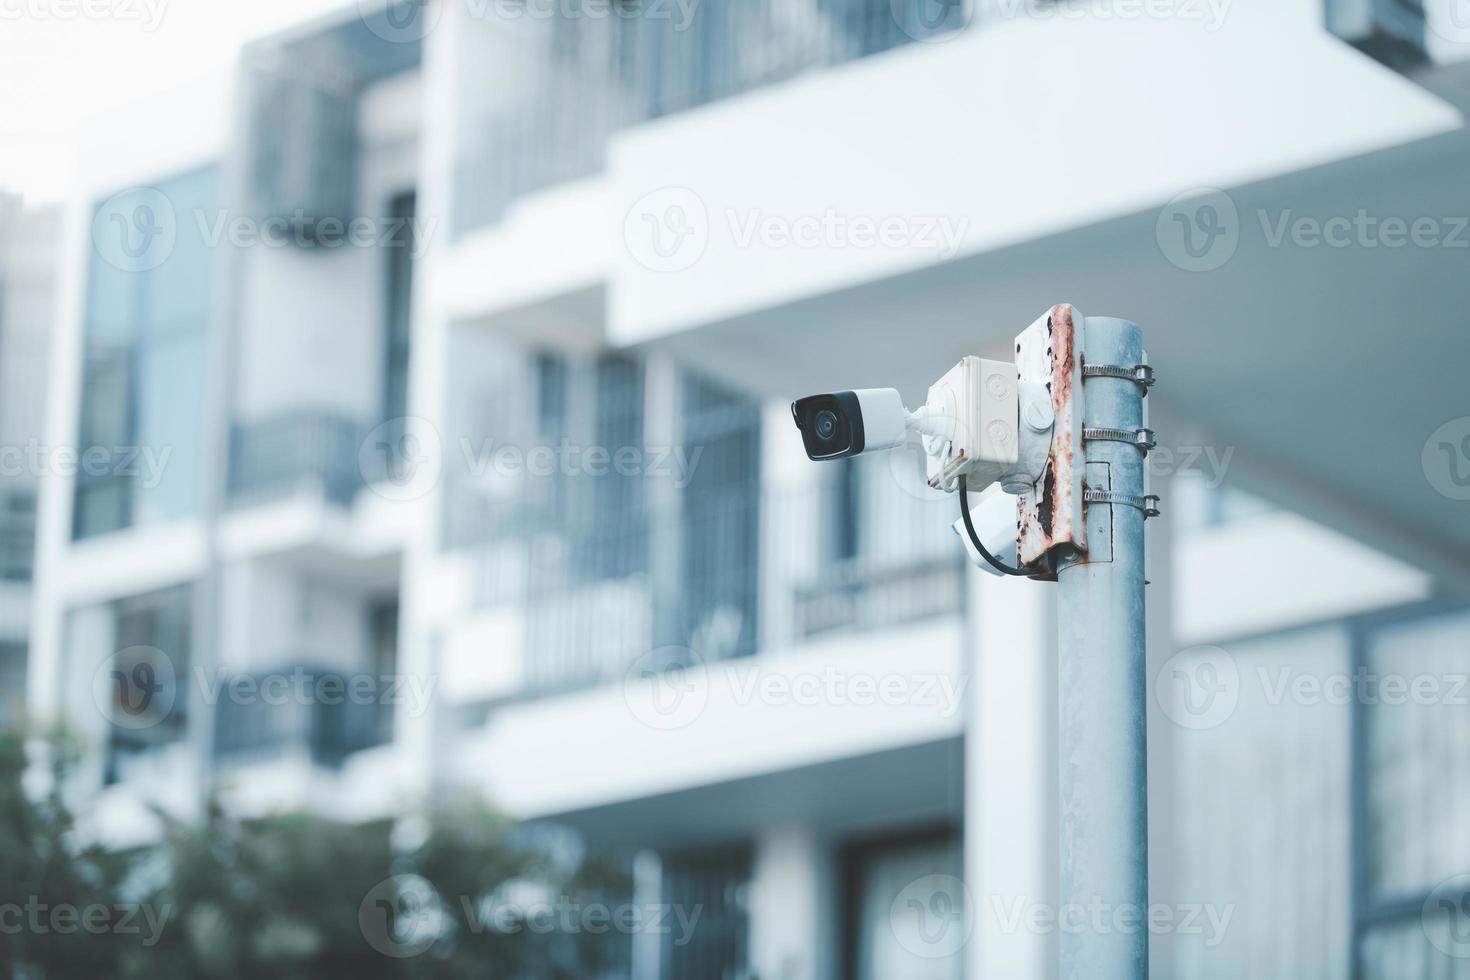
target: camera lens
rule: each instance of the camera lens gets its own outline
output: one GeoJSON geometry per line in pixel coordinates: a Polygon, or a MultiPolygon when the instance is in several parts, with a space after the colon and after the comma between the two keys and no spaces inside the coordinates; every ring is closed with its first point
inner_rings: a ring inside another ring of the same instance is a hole
{"type": "Polygon", "coordinates": [[[831,409],[824,409],[817,413],[814,422],[814,428],[817,435],[822,441],[829,441],[836,435],[839,424],[837,416],[831,409]]]}

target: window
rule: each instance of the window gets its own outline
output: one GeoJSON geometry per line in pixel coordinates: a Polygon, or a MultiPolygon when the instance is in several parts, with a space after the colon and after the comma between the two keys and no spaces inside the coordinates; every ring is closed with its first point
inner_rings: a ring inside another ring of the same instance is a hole
{"type": "Polygon", "coordinates": [[[959,835],[949,829],[936,832],[855,845],[848,848],[845,862],[846,938],[844,977],[848,980],[886,980],[902,976],[906,980],[963,980],[964,953],[973,922],[962,882],[962,856],[959,835]]]}
{"type": "MultiPolygon", "coordinates": [[[[184,737],[189,713],[188,697],[192,639],[192,587],[180,586],[112,602],[113,637],[112,650],[117,652],[111,668],[118,685],[113,694],[128,705],[125,721],[122,708],[115,709],[110,733],[106,781],[116,782],[131,757],[184,737]]],[[[100,663],[107,658],[85,650],[85,660],[100,663]]]]}
{"type": "Polygon", "coordinates": [[[746,904],[751,872],[751,851],[747,845],[738,845],[663,858],[663,908],[682,910],[686,916],[699,908],[698,926],[686,937],[672,929],[662,942],[660,980],[744,980],[749,976],[747,958],[749,927],[746,904]]]}
{"type": "Polygon", "coordinates": [[[145,213],[173,235],[172,247],[157,266],[140,270],[125,269],[96,250],[91,264],[85,323],[79,452],[93,452],[93,462],[78,469],[72,534],[79,539],[153,520],[193,514],[199,504],[205,349],[209,301],[208,281],[212,255],[203,230],[214,200],[215,174],[212,168],[177,178],[153,189],[132,192],[98,207],[97,222],[145,213]],[[160,216],[155,195],[162,195],[172,214],[160,216]]]}
{"type": "Polygon", "coordinates": [[[707,658],[716,659],[753,654],[757,639],[757,609],[760,514],[760,413],[757,401],[694,374],[686,374],[682,388],[681,416],[684,459],[689,472],[683,473],[679,512],[682,562],[676,614],[679,618],[665,642],[691,647],[707,658]]]}
{"type": "Polygon", "coordinates": [[[26,685],[27,648],[24,643],[12,642],[0,642],[0,726],[7,726],[18,720],[25,703],[26,685]]]}
{"type": "Polygon", "coordinates": [[[412,314],[413,258],[419,243],[415,241],[414,222],[416,211],[416,195],[410,192],[394,197],[389,208],[393,233],[385,243],[387,252],[386,346],[383,398],[383,421],[407,416],[408,404],[407,394],[412,314]]]}
{"type": "Polygon", "coordinates": [[[1365,629],[1356,644],[1355,675],[1362,678],[1355,708],[1355,842],[1359,975],[1367,980],[1470,977],[1470,751],[1470,612],[1457,611],[1393,621],[1365,629]]]}

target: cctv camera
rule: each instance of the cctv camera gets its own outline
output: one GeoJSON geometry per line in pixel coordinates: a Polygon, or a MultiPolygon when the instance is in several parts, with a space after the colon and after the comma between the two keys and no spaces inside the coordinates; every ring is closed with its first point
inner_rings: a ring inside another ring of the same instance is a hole
{"type": "Polygon", "coordinates": [[[847,391],[809,396],[791,403],[793,418],[802,435],[805,450],[811,460],[830,460],[896,448],[904,444],[910,416],[897,389],[886,388],[847,391]]]}

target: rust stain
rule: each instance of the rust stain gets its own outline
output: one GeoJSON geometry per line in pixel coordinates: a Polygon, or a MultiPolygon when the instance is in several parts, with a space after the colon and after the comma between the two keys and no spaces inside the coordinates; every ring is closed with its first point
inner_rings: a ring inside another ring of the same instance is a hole
{"type": "Polygon", "coordinates": [[[1059,545],[1083,546],[1083,528],[1076,524],[1078,471],[1077,444],[1070,436],[1080,422],[1080,392],[1077,388],[1079,355],[1077,336],[1080,316],[1070,304],[1057,304],[1017,338],[1018,364],[1022,379],[1044,384],[1051,398],[1059,438],[1054,438],[1047,466],[1036,489],[1017,502],[1022,562],[1029,563],[1041,561],[1059,545]]]}

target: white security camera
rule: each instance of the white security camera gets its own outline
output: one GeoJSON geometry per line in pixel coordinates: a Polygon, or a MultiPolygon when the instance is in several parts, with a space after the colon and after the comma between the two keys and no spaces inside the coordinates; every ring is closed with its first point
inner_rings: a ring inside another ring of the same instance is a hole
{"type": "Polygon", "coordinates": [[[897,448],[904,444],[910,422],[910,417],[896,388],[852,390],[810,396],[793,402],[791,407],[795,423],[802,434],[804,447],[810,459],[824,461],[897,448]]]}
{"type": "Polygon", "coordinates": [[[1019,382],[1015,364],[966,356],[930,388],[925,405],[909,413],[896,389],[866,389],[808,396],[792,403],[792,414],[809,458],[820,462],[901,447],[911,431],[921,438],[927,459],[928,484],[935,489],[961,495],[961,519],[955,523],[973,563],[1001,574],[1028,574],[1017,566],[1016,507],[1010,495],[1023,493],[1039,479],[1047,463],[1054,421],[1049,394],[1044,386],[1019,382]],[[979,492],[998,482],[1005,493],[987,497],[981,516],[982,531],[975,531],[968,492],[979,492]]]}

